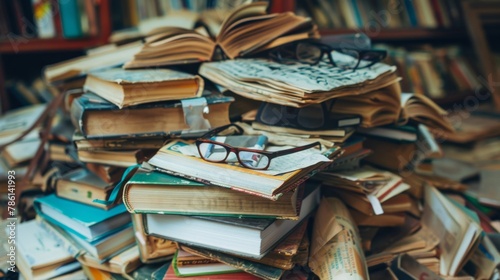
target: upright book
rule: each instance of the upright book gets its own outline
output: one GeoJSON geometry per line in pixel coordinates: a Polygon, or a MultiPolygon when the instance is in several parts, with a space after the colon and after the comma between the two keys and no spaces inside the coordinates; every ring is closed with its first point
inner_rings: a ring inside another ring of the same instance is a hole
{"type": "Polygon", "coordinates": [[[203,91],[204,86],[204,82],[201,77],[169,69],[153,69],[125,70],[121,68],[112,68],[92,72],[88,74],[84,86],[85,90],[93,92],[112,103],[121,108],[128,106],[161,101],[176,100],[188,98],[200,97],[203,91]]]}

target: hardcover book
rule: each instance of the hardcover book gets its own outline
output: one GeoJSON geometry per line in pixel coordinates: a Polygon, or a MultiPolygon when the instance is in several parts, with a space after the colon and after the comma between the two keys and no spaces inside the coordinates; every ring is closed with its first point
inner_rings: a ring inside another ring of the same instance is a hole
{"type": "Polygon", "coordinates": [[[260,259],[271,250],[274,245],[284,238],[310,214],[318,205],[320,192],[320,188],[315,188],[303,199],[299,220],[285,220],[267,219],[222,217],[210,216],[191,216],[148,214],[142,215],[144,226],[146,233],[152,235],[179,242],[207,248],[253,259],[260,259]],[[245,242],[242,242],[241,236],[245,236],[245,242]]]}
{"type": "Polygon", "coordinates": [[[146,103],[200,97],[203,91],[204,83],[203,79],[199,76],[185,73],[169,69],[155,69],[125,70],[121,68],[112,68],[92,72],[88,74],[84,85],[84,89],[94,93],[114,104],[120,108],[146,103]]]}
{"type": "Polygon", "coordinates": [[[108,197],[113,187],[113,184],[108,183],[84,168],[77,168],[65,174],[60,178],[56,180],[55,187],[57,196],[98,207],[102,207],[107,208],[107,206],[102,204],[93,203],[93,199],[106,200],[108,197]]]}
{"type": "Polygon", "coordinates": [[[92,93],[86,93],[73,102],[71,108],[71,119],[74,125],[85,138],[115,138],[156,137],[181,136],[190,133],[201,133],[206,131],[211,127],[218,127],[229,123],[228,113],[229,105],[233,98],[223,96],[219,94],[213,94],[196,99],[188,99],[180,101],[169,101],[138,105],[120,109],[115,105],[92,93]]]}
{"type": "Polygon", "coordinates": [[[95,207],[58,197],[54,194],[36,198],[34,204],[35,209],[40,216],[52,223],[88,241],[94,241],[121,229],[130,226],[131,222],[130,214],[126,210],[125,206],[122,203],[106,211],[95,207]]]}
{"type": "Polygon", "coordinates": [[[213,215],[245,217],[268,217],[290,219],[298,219],[299,211],[303,193],[303,186],[285,193],[276,201],[218,186],[208,185],[178,177],[157,171],[147,171],[143,169],[139,169],[124,186],[123,193],[123,201],[128,210],[132,213],[140,213],[144,214],[151,213],[185,215],[213,215]]]}

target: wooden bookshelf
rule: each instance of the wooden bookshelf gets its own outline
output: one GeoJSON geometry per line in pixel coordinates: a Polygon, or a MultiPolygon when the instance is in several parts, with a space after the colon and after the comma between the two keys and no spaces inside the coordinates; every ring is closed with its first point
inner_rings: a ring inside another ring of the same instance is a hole
{"type": "Polygon", "coordinates": [[[57,38],[44,39],[23,37],[19,35],[13,37],[14,42],[6,41],[0,41],[0,54],[14,54],[26,52],[38,52],[71,51],[81,50],[102,45],[107,43],[112,30],[110,14],[110,0],[101,0],[96,1],[99,26],[99,32],[98,36],[69,39],[64,38],[59,34],[57,38]]]}

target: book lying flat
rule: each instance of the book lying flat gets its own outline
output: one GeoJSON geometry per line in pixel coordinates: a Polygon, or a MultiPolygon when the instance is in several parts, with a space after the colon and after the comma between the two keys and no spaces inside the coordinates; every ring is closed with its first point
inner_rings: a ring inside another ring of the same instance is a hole
{"type": "Polygon", "coordinates": [[[80,77],[92,70],[101,69],[121,65],[133,57],[133,55],[141,50],[142,42],[136,42],[118,46],[114,46],[107,51],[86,55],[69,60],[47,66],[43,71],[43,75],[46,81],[50,83],[59,83],[73,78],[80,77]]]}
{"type": "MultiPolygon", "coordinates": [[[[378,63],[369,68],[353,71],[331,66],[330,62],[322,61],[316,65],[311,65],[298,63],[292,64],[284,64],[265,59],[255,58],[251,58],[202,63],[199,74],[237,94],[251,99],[293,107],[304,107],[311,104],[317,104],[337,97],[359,95],[364,99],[364,94],[392,85],[399,85],[399,79],[395,73],[396,68],[382,63],[378,63]]],[[[335,104],[331,112],[347,114],[360,114],[361,111],[347,112],[337,111],[335,104]]],[[[331,54],[337,56],[336,51],[331,54]]]]}
{"type": "Polygon", "coordinates": [[[35,209],[40,216],[52,223],[88,241],[94,241],[121,229],[127,227],[131,224],[131,218],[124,205],[120,204],[106,211],[95,207],[58,197],[54,194],[37,198],[34,203],[35,209]]]}
{"type": "Polygon", "coordinates": [[[278,280],[283,274],[285,270],[258,263],[248,260],[242,259],[238,257],[215,251],[204,248],[188,245],[181,244],[180,248],[188,252],[211,259],[216,260],[220,262],[234,267],[235,268],[240,269],[261,279],[274,280],[278,280]]]}
{"type": "Polygon", "coordinates": [[[209,61],[213,57],[223,55],[216,52],[220,49],[224,55],[230,58],[251,54],[301,39],[315,38],[319,37],[317,28],[311,19],[296,15],[290,12],[286,13],[266,14],[267,2],[254,2],[235,9],[224,21],[220,27],[220,31],[214,40],[196,31],[178,27],[162,27],[151,31],[152,35],[146,38],[144,46],[140,52],[136,54],[132,60],[125,64],[125,69],[167,65],[171,65],[209,61]]]}
{"type": "Polygon", "coordinates": [[[121,108],[133,105],[170,100],[176,100],[188,98],[200,97],[203,91],[204,85],[203,79],[199,76],[168,69],[155,69],[125,70],[121,68],[112,68],[92,72],[88,74],[84,86],[84,90],[93,92],[112,103],[121,108]]]}
{"type": "Polygon", "coordinates": [[[223,96],[219,94],[212,94],[204,97],[179,101],[169,101],[138,105],[120,109],[115,105],[92,93],[86,93],[73,101],[71,108],[71,120],[82,135],[87,138],[112,138],[159,137],[165,137],[187,133],[191,130],[201,133],[211,127],[218,127],[229,123],[228,113],[229,105],[233,98],[223,96]],[[203,124],[208,121],[208,125],[195,126],[200,120],[203,124]],[[191,127],[189,124],[190,118],[194,119],[191,127]],[[195,111],[199,106],[200,112],[195,111]]]}
{"type": "MultiPolygon", "coordinates": [[[[189,143],[184,141],[172,141],[158,151],[148,162],[160,171],[200,182],[209,185],[215,185],[225,187],[275,200],[283,194],[296,188],[308,178],[330,165],[332,161],[321,161],[311,166],[279,175],[270,175],[251,169],[223,163],[212,163],[196,157],[185,155],[179,151],[179,148],[189,146],[189,143]]],[[[327,159],[333,159],[339,155],[341,149],[335,146],[322,153],[327,159]]],[[[298,156],[291,153],[290,158],[298,156]]],[[[283,160],[287,160],[286,156],[282,156],[283,160]]]]}
{"type": "Polygon", "coordinates": [[[320,188],[315,188],[312,192],[305,197],[302,203],[299,220],[287,220],[244,218],[221,217],[209,216],[191,216],[148,214],[142,214],[145,231],[148,234],[183,243],[202,247],[246,257],[254,259],[261,259],[276,244],[286,236],[308,216],[319,203],[320,188]]]}
{"type": "Polygon", "coordinates": [[[139,169],[125,185],[123,191],[123,201],[129,212],[134,213],[146,213],[189,215],[211,215],[247,217],[268,217],[291,219],[298,219],[303,191],[302,187],[286,193],[276,201],[218,186],[206,185],[157,171],[148,171],[139,169]]]}
{"type": "Polygon", "coordinates": [[[83,168],[78,168],[64,174],[61,178],[57,179],[55,186],[56,194],[61,197],[98,207],[108,208],[107,206],[101,204],[93,203],[93,199],[107,200],[108,197],[114,185],[106,182],[91,172],[83,168]]]}

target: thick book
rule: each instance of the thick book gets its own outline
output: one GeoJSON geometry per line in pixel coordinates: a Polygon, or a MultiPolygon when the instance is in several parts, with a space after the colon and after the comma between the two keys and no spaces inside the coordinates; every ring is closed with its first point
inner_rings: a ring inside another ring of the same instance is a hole
{"type": "Polygon", "coordinates": [[[316,26],[310,18],[295,15],[291,12],[271,14],[266,14],[267,2],[255,2],[237,8],[225,19],[215,40],[194,30],[177,27],[162,27],[152,31],[152,35],[148,36],[142,50],[134,56],[132,60],[125,64],[125,68],[142,68],[156,66],[182,64],[209,61],[214,57],[224,56],[231,58],[252,54],[301,39],[318,38],[319,34],[316,26]]]}
{"type": "Polygon", "coordinates": [[[71,108],[71,119],[74,125],[85,138],[114,138],[157,137],[182,136],[191,133],[201,133],[206,131],[211,127],[216,127],[229,124],[229,105],[233,98],[223,96],[219,94],[213,94],[203,97],[178,101],[169,101],[133,106],[122,109],[92,93],[86,93],[73,101],[71,108]]]}
{"type": "Polygon", "coordinates": [[[121,150],[127,150],[150,149],[160,149],[164,144],[167,139],[161,136],[157,137],[135,138],[100,138],[88,139],[83,136],[79,131],[75,131],[72,139],[78,151],[84,151],[121,150]]]}
{"type": "Polygon", "coordinates": [[[124,205],[120,204],[106,211],[95,207],[58,197],[54,193],[43,197],[37,198],[34,203],[35,209],[40,216],[52,223],[88,241],[93,241],[103,237],[121,229],[127,227],[131,224],[131,218],[124,205]]]}
{"type": "Polygon", "coordinates": [[[254,259],[260,259],[273,248],[274,245],[284,238],[310,214],[316,207],[319,201],[320,189],[316,188],[303,199],[299,220],[286,220],[246,218],[219,217],[213,216],[192,216],[147,214],[143,215],[144,228],[147,234],[161,237],[183,243],[202,247],[246,257],[254,259]],[[241,237],[245,236],[243,243],[241,237]]]}
{"type": "Polygon", "coordinates": [[[112,68],[90,72],[87,76],[84,86],[85,91],[91,91],[119,107],[120,108],[146,103],[200,97],[203,91],[204,85],[204,81],[200,76],[169,69],[153,69],[127,70],[120,68],[112,68]]]}
{"type": "MultiPolygon", "coordinates": [[[[209,185],[215,185],[225,187],[263,197],[273,200],[277,200],[283,194],[294,189],[307,179],[331,164],[332,160],[336,158],[340,153],[340,147],[335,146],[321,153],[331,161],[321,161],[305,168],[278,175],[272,175],[235,165],[208,162],[203,159],[183,154],[179,149],[190,145],[187,141],[172,141],[158,151],[148,162],[160,171],[200,182],[209,185]]],[[[293,154],[281,157],[283,161],[289,160],[296,161],[297,155],[293,154]]]]}
{"type": "Polygon", "coordinates": [[[106,205],[96,203],[92,203],[94,199],[107,200],[114,185],[104,181],[96,175],[89,171],[83,168],[77,168],[63,175],[56,180],[55,186],[56,194],[60,197],[91,205],[97,207],[101,207],[107,209],[106,205]]]}
{"type": "Polygon", "coordinates": [[[417,127],[408,125],[400,126],[388,125],[390,126],[384,126],[369,128],[358,128],[356,132],[366,135],[378,137],[394,141],[417,142],[417,127]]]}
{"type": "MultiPolygon", "coordinates": [[[[399,79],[395,73],[396,67],[378,63],[369,68],[359,69],[355,71],[332,66],[326,62],[321,62],[316,65],[309,65],[301,63],[284,64],[266,59],[256,58],[229,60],[203,63],[199,70],[199,74],[213,82],[220,85],[237,94],[251,99],[288,106],[301,108],[313,104],[317,104],[335,98],[346,96],[359,96],[364,99],[366,94],[391,85],[399,85],[399,79]]],[[[336,109],[338,100],[336,100],[331,112],[346,114],[361,114],[364,120],[365,113],[355,109],[347,113],[336,109]]],[[[333,59],[345,59],[346,55],[331,52],[333,59]]]]}
{"type": "Polygon", "coordinates": [[[299,219],[300,202],[302,199],[303,187],[300,187],[281,196],[276,202],[266,198],[232,190],[224,187],[203,184],[157,171],[148,171],[140,169],[130,179],[125,185],[123,191],[123,201],[129,212],[146,214],[151,213],[185,215],[206,215],[246,217],[254,217],[294,219],[299,219]]]}

